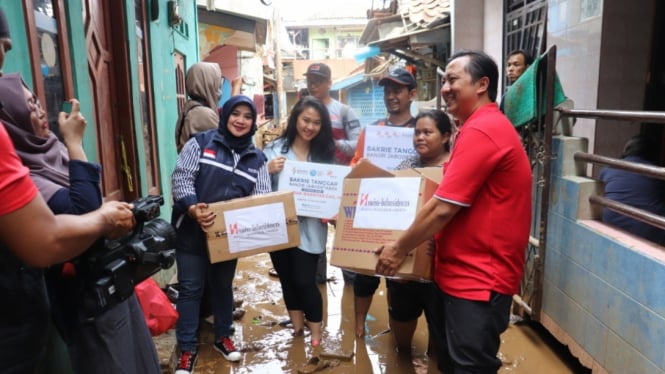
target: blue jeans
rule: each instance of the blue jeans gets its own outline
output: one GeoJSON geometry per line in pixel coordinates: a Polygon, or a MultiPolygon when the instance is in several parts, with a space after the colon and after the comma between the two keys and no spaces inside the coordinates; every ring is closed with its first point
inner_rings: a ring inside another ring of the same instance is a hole
{"type": "Polygon", "coordinates": [[[233,260],[211,264],[207,256],[181,251],[176,251],[176,259],[178,275],[179,291],[177,303],[177,309],[179,316],[176,327],[176,337],[181,351],[196,351],[197,345],[197,334],[199,323],[200,304],[202,299],[206,274],[208,277],[214,321],[215,340],[233,335],[232,319],[233,307],[233,294],[232,283],[235,273],[237,260],[233,260]]]}

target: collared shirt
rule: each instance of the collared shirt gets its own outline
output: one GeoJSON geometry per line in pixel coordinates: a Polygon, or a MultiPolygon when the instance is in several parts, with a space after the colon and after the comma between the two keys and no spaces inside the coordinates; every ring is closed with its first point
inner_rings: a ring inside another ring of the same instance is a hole
{"type": "Polygon", "coordinates": [[[532,181],[530,164],[516,130],[495,104],[491,103],[478,108],[461,127],[449,161],[444,164],[444,177],[433,197],[462,207],[446,227],[436,235],[437,247],[435,258],[435,282],[445,292],[459,298],[487,301],[492,291],[509,295],[517,293],[523,272],[525,252],[529,234],[531,209],[531,185],[532,181]]]}

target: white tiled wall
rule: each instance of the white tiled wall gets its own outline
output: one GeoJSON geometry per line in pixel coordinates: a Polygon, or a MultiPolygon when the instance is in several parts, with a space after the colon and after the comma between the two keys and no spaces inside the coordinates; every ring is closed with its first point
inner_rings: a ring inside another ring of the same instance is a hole
{"type": "MultiPolygon", "coordinates": [[[[547,45],[556,44],[558,48],[557,61],[557,70],[566,94],[574,100],[576,109],[600,109],[643,110],[645,83],[650,55],[654,0],[549,0],[547,45]],[[598,7],[599,11],[594,14],[585,14],[582,7],[598,7]]],[[[610,121],[579,120],[574,128],[574,135],[590,138],[590,148],[594,153],[616,157],[627,139],[639,131],[639,125],[610,121]]]]}

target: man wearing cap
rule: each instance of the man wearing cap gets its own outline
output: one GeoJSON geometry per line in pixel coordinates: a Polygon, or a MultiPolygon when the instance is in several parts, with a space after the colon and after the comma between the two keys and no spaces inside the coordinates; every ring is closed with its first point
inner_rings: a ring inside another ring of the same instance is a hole
{"type": "MultiPolygon", "coordinates": [[[[308,68],[306,73],[308,94],[317,98],[327,107],[332,124],[333,136],[336,148],[335,155],[335,160],[337,164],[348,165],[355,152],[357,142],[361,129],[360,122],[353,110],[348,106],[334,99],[330,95],[330,89],[332,84],[331,77],[331,71],[328,65],[321,63],[313,63],[308,68]]],[[[317,267],[317,273],[316,277],[317,283],[322,284],[326,282],[327,278],[327,263],[326,254],[325,252],[320,255],[317,267]]]]}
{"type": "MultiPolygon", "coordinates": [[[[379,120],[371,125],[399,127],[415,127],[415,119],[411,116],[410,108],[412,101],[416,98],[417,90],[417,84],[415,79],[411,73],[402,68],[398,68],[391,71],[385,76],[379,80],[379,85],[384,87],[384,103],[389,117],[379,120]]],[[[364,157],[365,132],[364,129],[360,134],[355,154],[349,165],[354,166],[364,157]]]]}
{"type": "Polygon", "coordinates": [[[443,169],[443,179],[432,197],[419,210],[410,226],[393,242],[386,243],[375,252],[379,256],[375,270],[378,275],[393,276],[407,257],[409,251],[435,235],[436,248],[434,257],[433,290],[431,301],[432,313],[438,317],[430,319],[429,324],[436,341],[438,369],[445,373],[496,373],[503,363],[497,357],[501,341],[500,335],[508,326],[513,294],[518,292],[524,269],[525,248],[528,242],[531,218],[532,173],[528,157],[513,126],[497,108],[498,67],[491,57],[480,51],[458,51],[450,58],[445,71],[441,93],[450,114],[462,124],[449,160],[443,169]]]}
{"type": "Polygon", "coordinates": [[[335,158],[337,163],[343,165],[348,165],[355,152],[358,139],[361,129],[360,122],[353,110],[348,106],[334,99],[330,95],[330,89],[332,84],[331,77],[331,71],[328,65],[321,63],[314,63],[309,66],[305,75],[307,79],[307,87],[309,94],[320,100],[327,108],[330,114],[336,147],[335,158]]]}
{"type": "MultiPolygon", "coordinates": [[[[377,121],[371,125],[378,126],[386,126],[411,128],[415,126],[415,120],[412,116],[410,110],[411,102],[415,99],[417,92],[417,86],[416,81],[412,74],[403,68],[398,68],[390,71],[387,75],[380,79],[378,84],[384,87],[384,104],[388,113],[388,117],[377,121]]],[[[365,336],[365,322],[375,292],[379,285],[380,278],[361,274],[355,274],[353,282],[354,290],[354,305],[356,329],[356,336],[365,336]]],[[[355,155],[350,165],[354,166],[364,157],[365,131],[364,128],[360,135],[355,155]]],[[[348,277],[348,273],[343,275],[348,277]]]]}

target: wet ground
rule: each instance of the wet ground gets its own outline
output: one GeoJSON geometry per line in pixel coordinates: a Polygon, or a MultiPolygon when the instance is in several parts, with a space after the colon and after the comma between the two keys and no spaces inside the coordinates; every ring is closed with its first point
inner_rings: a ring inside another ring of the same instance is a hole
{"type": "MultiPolygon", "coordinates": [[[[420,318],[414,339],[411,358],[404,358],[395,353],[393,337],[388,329],[388,321],[384,281],[374,297],[367,324],[368,335],[363,339],[354,338],[353,287],[344,285],[340,268],[328,267],[328,276],[334,279],[320,286],[324,302],[324,332],[321,347],[311,348],[308,333],[303,337],[293,337],[291,329],[283,327],[278,323],[288,318],[281,296],[281,288],[277,278],[267,274],[272,266],[268,254],[240,259],[235,281],[235,298],[243,300],[242,308],[247,312],[235,325],[236,330],[234,340],[243,354],[243,359],[237,363],[228,362],[212,348],[213,338],[211,325],[203,321],[200,336],[199,359],[194,372],[198,374],[254,373],[294,373],[313,368],[306,365],[313,356],[332,362],[332,356],[340,356],[337,360],[339,366],[323,368],[316,373],[405,373],[438,373],[435,360],[427,355],[427,332],[424,317],[420,318]]],[[[589,372],[570,356],[566,348],[560,345],[538,325],[513,323],[502,336],[502,343],[499,355],[504,364],[499,373],[538,373],[542,374],[581,373],[589,372]]]]}

